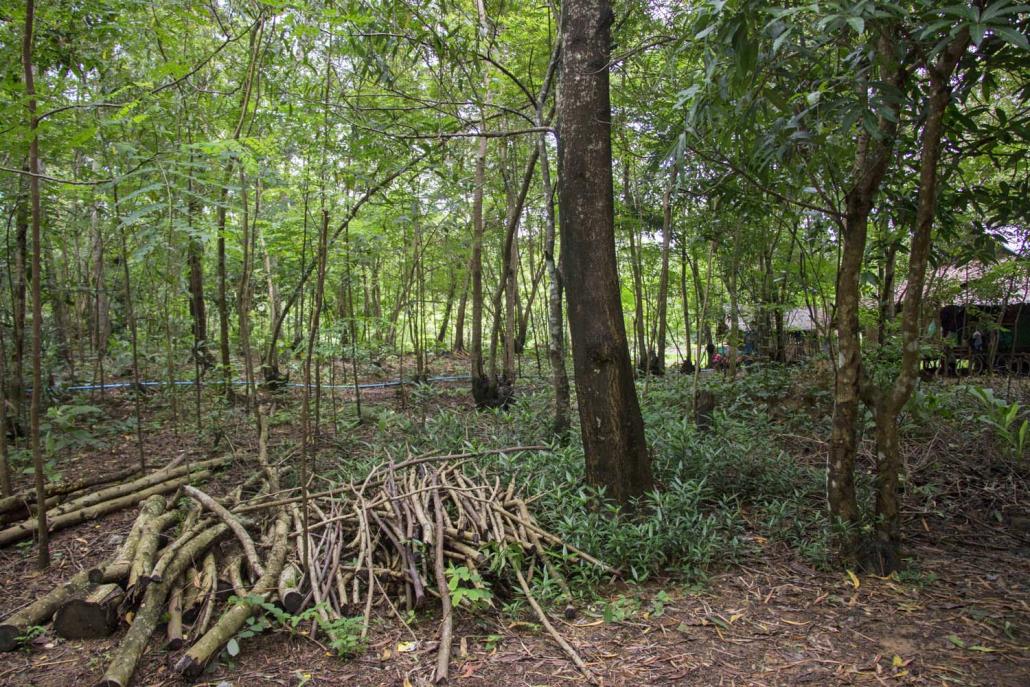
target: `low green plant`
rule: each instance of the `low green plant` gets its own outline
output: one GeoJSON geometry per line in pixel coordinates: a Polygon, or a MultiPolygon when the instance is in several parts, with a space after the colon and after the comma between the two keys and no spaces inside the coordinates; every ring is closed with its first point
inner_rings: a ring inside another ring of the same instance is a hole
{"type": "Polygon", "coordinates": [[[17,636],[16,641],[20,644],[26,644],[43,635],[46,631],[46,627],[37,625],[32,625],[27,627],[26,627],[23,633],[17,636]]]}
{"type": "Polygon", "coordinates": [[[1018,402],[1009,403],[995,395],[992,389],[972,386],[967,389],[980,403],[983,412],[979,417],[980,421],[993,429],[995,436],[1005,448],[1007,452],[1012,458],[1021,459],[1025,452],[1028,438],[1030,438],[1030,420],[1024,418],[1020,421],[1024,411],[1018,402]]]}
{"type": "Polygon", "coordinates": [[[651,601],[650,615],[653,617],[660,617],[664,615],[665,609],[671,600],[671,598],[665,590],[660,590],[651,601]]]}
{"type": "Polygon", "coordinates": [[[604,603],[602,611],[602,617],[604,622],[608,624],[622,622],[630,618],[640,610],[640,601],[635,598],[620,595],[604,603]]]}
{"type": "Polygon", "coordinates": [[[452,604],[457,607],[463,601],[467,601],[472,608],[483,606],[492,601],[493,595],[486,582],[484,582],[478,572],[465,566],[455,566],[451,563],[445,571],[452,604]]]}
{"type": "Polygon", "coordinates": [[[270,618],[293,635],[300,624],[308,621],[315,622],[328,639],[327,643],[336,655],[342,658],[358,655],[364,648],[364,640],[361,636],[363,618],[359,616],[328,619],[325,604],[317,604],[298,614],[291,614],[269,602],[259,595],[249,595],[245,597],[230,597],[230,603],[247,604],[264,612],[259,615],[248,618],[246,627],[227,643],[226,652],[233,658],[239,653],[239,640],[255,636],[273,627],[270,618]]]}

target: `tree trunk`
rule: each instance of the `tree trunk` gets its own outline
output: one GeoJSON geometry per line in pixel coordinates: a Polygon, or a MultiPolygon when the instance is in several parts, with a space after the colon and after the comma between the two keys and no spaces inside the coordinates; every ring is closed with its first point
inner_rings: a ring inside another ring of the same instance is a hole
{"type": "Polygon", "coordinates": [[[955,69],[970,40],[968,29],[963,28],[932,65],[927,68],[930,84],[926,119],[923,130],[917,210],[909,254],[909,264],[901,324],[902,354],[900,367],[889,390],[881,390],[873,396],[876,422],[877,461],[875,539],[864,557],[866,566],[884,576],[901,567],[900,507],[898,493],[901,465],[898,418],[914,389],[918,376],[920,357],[921,308],[927,268],[932,245],[932,228],[937,205],[937,173],[944,118],[951,94],[950,82],[955,69]]]}
{"type": "Polygon", "coordinates": [[[118,189],[114,184],[113,189],[113,204],[115,225],[119,229],[121,244],[125,301],[125,312],[130,334],[130,340],[132,359],[132,373],[133,377],[135,428],[138,460],[142,471],[147,471],[146,460],[143,443],[141,409],[142,401],[142,388],[140,384],[138,342],[137,326],[133,306],[133,295],[131,286],[128,251],[125,227],[120,224],[118,189]]]}
{"type": "Polygon", "coordinates": [[[678,167],[674,162],[668,186],[663,197],[663,238],[656,317],[657,321],[657,329],[656,346],[653,372],[657,374],[663,374],[665,370],[665,358],[667,323],[667,308],[669,276],[669,269],[672,235],[672,198],[676,183],[678,167]]]}
{"type": "Polygon", "coordinates": [[[464,284],[459,302],[455,320],[455,330],[453,348],[454,353],[464,352],[465,348],[464,343],[465,318],[469,292],[469,288],[471,276],[468,272],[465,277],[464,284]]]}
{"type": "Polygon", "coordinates": [[[886,341],[888,324],[895,318],[895,306],[894,289],[896,261],[898,246],[897,242],[891,241],[885,251],[883,262],[883,272],[879,297],[879,312],[877,334],[878,344],[883,345],[886,341]]]}
{"type": "Polygon", "coordinates": [[[95,374],[99,380],[103,394],[104,370],[103,366],[107,350],[107,345],[111,334],[110,319],[110,305],[106,285],[103,226],[99,218],[99,209],[95,205],[92,212],[92,224],[94,232],[92,250],[93,278],[94,290],[94,311],[93,346],[96,359],[96,367],[95,374]]]}
{"type": "Polygon", "coordinates": [[[12,288],[13,326],[13,363],[8,396],[12,409],[10,422],[14,431],[15,436],[24,431],[24,374],[27,300],[28,240],[30,219],[29,176],[22,174],[18,180],[18,195],[15,222],[15,239],[14,276],[12,288]]]}
{"type": "MultiPolygon", "coordinates": [[[[480,137],[477,144],[472,205],[473,240],[470,267],[472,287],[472,311],[470,363],[470,373],[472,380],[472,393],[477,406],[481,406],[496,396],[496,384],[486,377],[483,356],[482,320],[483,316],[482,250],[484,231],[483,204],[487,147],[487,137],[480,137]]],[[[492,100],[489,74],[484,74],[485,103],[480,114],[480,126],[484,133],[486,128],[486,109],[490,107],[492,100]]],[[[485,40],[488,35],[487,19],[482,0],[477,0],[477,8],[479,16],[479,29],[481,38],[485,40]]]]}
{"type": "Polygon", "coordinates": [[[728,359],[728,368],[730,380],[735,378],[738,360],[739,314],[738,302],[739,298],[737,284],[740,258],[739,251],[735,245],[733,252],[732,263],[726,284],[730,300],[730,316],[728,359]]]}
{"type": "Polygon", "coordinates": [[[539,155],[539,149],[535,146],[526,162],[519,190],[514,194],[509,194],[504,237],[502,244],[502,267],[497,288],[494,292],[491,303],[495,315],[491,338],[490,355],[490,375],[488,384],[493,396],[486,396],[476,401],[481,407],[506,406],[511,399],[514,381],[514,346],[516,310],[515,298],[516,288],[517,235],[519,223],[539,155]],[[498,378],[496,374],[497,362],[496,351],[498,338],[502,321],[505,326],[502,375],[498,378]],[[500,317],[503,306],[504,318],[500,317]]]}
{"type": "Polygon", "coordinates": [[[66,295],[64,289],[58,285],[57,270],[57,262],[51,246],[47,246],[44,254],[47,288],[54,321],[54,337],[59,356],[69,368],[71,377],[74,378],[75,365],[69,344],[69,335],[68,320],[66,308],[66,295]]]}
{"type": "MultiPolygon", "coordinates": [[[[637,247],[635,228],[630,226],[628,230],[630,249],[630,260],[633,283],[634,301],[634,316],[633,321],[636,347],[637,351],[637,367],[641,372],[648,373],[649,367],[643,305],[644,298],[643,291],[640,258],[637,247]]],[[[623,169],[623,185],[624,205],[629,208],[633,206],[630,188],[630,175],[628,162],[624,162],[623,169]]]]}
{"type": "Polygon", "coordinates": [[[457,288],[457,277],[452,267],[449,276],[447,299],[441,323],[436,336],[436,342],[441,345],[445,342],[447,333],[449,326],[450,315],[453,308],[454,299],[457,288]]]}
{"type": "Polygon", "coordinates": [[[202,368],[206,370],[211,364],[208,341],[207,328],[206,307],[204,299],[203,244],[193,233],[193,222],[199,211],[198,204],[193,196],[192,175],[188,181],[188,192],[192,195],[187,203],[187,225],[190,233],[187,250],[187,260],[189,272],[189,308],[192,321],[192,329],[194,348],[193,354],[202,368]]]}
{"type": "Polygon", "coordinates": [[[682,305],[684,321],[685,349],[685,359],[683,368],[683,372],[687,373],[691,372],[694,365],[692,358],[690,314],[689,300],[687,284],[687,271],[688,267],[686,238],[682,233],[679,240],[680,246],[680,294],[682,305]]]}
{"type": "Polygon", "coordinates": [[[7,348],[4,333],[4,327],[0,324],[0,494],[3,498],[0,503],[7,501],[12,495],[12,478],[9,457],[8,430],[10,429],[8,410],[7,363],[7,348]]]}
{"type": "MultiPolygon", "coordinates": [[[[552,385],[554,392],[554,422],[552,426],[555,435],[563,438],[567,435],[570,425],[570,388],[565,362],[563,314],[562,307],[562,276],[555,259],[556,221],[554,203],[554,191],[550,171],[546,134],[540,133],[537,144],[538,148],[546,223],[544,242],[544,260],[548,278],[548,355],[552,373],[552,385]]],[[[543,124],[543,103],[538,101],[537,124],[543,124]]]]}
{"type": "MultiPolygon", "coordinates": [[[[42,322],[41,281],[41,207],[39,179],[38,125],[32,60],[33,40],[34,0],[26,0],[26,11],[22,53],[25,82],[26,103],[30,130],[29,169],[29,190],[31,209],[32,254],[31,262],[32,334],[32,356],[33,378],[30,411],[30,437],[37,504],[45,504],[46,498],[44,468],[40,432],[40,419],[43,395],[42,374],[42,322]]],[[[49,539],[46,508],[40,506],[37,510],[37,539],[38,547],[37,566],[44,571],[50,564],[49,539]]]]}
{"type": "Polygon", "coordinates": [[[74,598],[67,601],[58,608],[53,621],[54,632],[59,636],[68,639],[93,639],[107,637],[114,632],[118,624],[118,608],[125,595],[120,586],[110,582],[97,588],[83,598],[74,598]]]}
{"type": "MultiPolygon", "coordinates": [[[[843,541],[842,554],[847,562],[857,554],[854,528],[858,525],[859,514],[855,492],[854,471],[859,413],[859,386],[861,375],[861,352],[858,315],[860,300],[859,286],[866,241],[868,217],[888,165],[896,134],[900,102],[891,98],[885,106],[891,111],[891,116],[879,118],[880,137],[874,138],[863,130],[859,137],[851,186],[845,197],[846,208],[842,232],[843,241],[836,290],[838,349],[834,394],[834,406],[828,462],[827,493],[831,516],[839,523],[851,529],[843,541]]],[[[881,78],[899,88],[903,85],[904,71],[896,62],[893,37],[886,28],[878,40],[878,52],[885,65],[881,78]]]]}
{"type": "MultiPolygon", "coordinates": [[[[227,399],[232,399],[232,377],[229,338],[229,322],[225,238],[227,190],[223,187],[217,214],[217,282],[219,333],[219,345],[223,387],[223,393],[227,399]]],[[[228,174],[226,180],[226,186],[229,180],[228,174]]]]}
{"type": "Polygon", "coordinates": [[[605,496],[623,504],[653,488],[651,468],[635,387],[623,320],[615,250],[609,82],[610,27],[614,17],[608,0],[566,0],[562,6],[562,86],[559,98],[559,194],[564,272],[567,284],[575,376],[588,483],[606,489],[605,496]]]}

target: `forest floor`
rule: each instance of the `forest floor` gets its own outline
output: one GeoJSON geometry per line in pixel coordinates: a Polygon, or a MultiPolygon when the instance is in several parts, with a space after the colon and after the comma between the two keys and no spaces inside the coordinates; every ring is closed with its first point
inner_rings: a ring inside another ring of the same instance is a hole
{"type": "MultiPolygon", "coordinates": [[[[915,562],[909,571],[891,578],[851,575],[831,569],[818,569],[781,542],[750,534],[753,553],[715,568],[703,584],[656,576],[641,584],[609,583],[579,607],[578,618],[556,623],[604,685],[992,685],[1017,687],[1030,684],[1030,530],[1025,517],[989,525],[976,495],[966,492],[967,505],[946,511],[956,516],[909,512],[907,550],[915,562]]],[[[435,661],[437,624],[431,613],[420,616],[410,630],[386,616],[376,619],[365,653],[349,660],[337,658],[315,640],[283,631],[268,632],[246,641],[237,659],[222,658],[197,685],[424,685],[435,661]]],[[[458,615],[451,683],[472,686],[585,684],[584,678],[537,625],[494,612],[458,615]]],[[[32,546],[0,549],[0,615],[7,615],[76,572],[112,555],[137,514],[132,509],[53,534],[51,544],[55,563],[45,574],[35,571],[32,546]]],[[[98,680],[121,633],[105,640],[69,641],[47,632],[18,652],[0,655],[0,685],[47,687],[93,684],[98,680]]],[[[136,461],[134,435],[128,430],[103,451],[84,452],[60,466],[66,479],[79,472],[111,471],[136,461]]],[[[148,431],[145,451],[152,463],[163,464],[184,452],[199,458],[211,452],[190,431],[148,431]]],[[[151,686],[178,684],[182,678],[168,669],[170,654],[154,643],[142,662],[135,684],[151,686]]],[[[130,416],[131,396],[119,392],[103,403],[110,416],[130,416]]],[[[401,401],[395,389],[365,394],[368,405],[396,408],[401,401]]],[[[476,412],[462,394],[442,395],[435,401],[470,416],[476,412]]],[[[238,482],[243,468],[236,466],[206,487],[215,494],[238,482]]],[[[225,430],[236,452],[249,450],[250,435],[242,425],[225,430]]],[[[925,452],[949,450],[929,440],[925,452]]],[[[372,442],[377,428],[358,429],[372,442]]]]}

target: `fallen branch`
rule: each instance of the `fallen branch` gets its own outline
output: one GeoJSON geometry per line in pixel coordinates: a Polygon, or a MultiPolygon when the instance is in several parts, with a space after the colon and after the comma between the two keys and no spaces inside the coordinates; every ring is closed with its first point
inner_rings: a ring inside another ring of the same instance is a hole
{"type": "MultiPolygon", "coordinates": [[[[174,669],[178,672],[190,677],[195,677],[201,673],[206,665],[229,640],[233,638],[256,609],[254,605],[248,601],[232,606],[176,663],[174,669]]],[[[288,520],[286,510],[281,510],[276,521],[274,542],[265,572],[251,590],[250,595],[265,600],[276,587],[281,570],[285,561],[288,546],[288,520]]]]}
{"type": "MultiPolygon", "coordinates": [[[[170,588],[169,582],[165,581],[148,585],[142,602],[128,631],[122,640],[101,681],[97,683],[97,687],[128,687],[151,635],[161,619],[170,588]]],[[[229,530],[223,523],[207,529],[192,540],[179,551],[174,560],[168,567],[168,577],[173,580],[179,576],[192,561],[194,557],[205,550],[229,530]]]]}
{"type": "Polygon", "coordinates": [[[184,491],[197,501],[205,508],[215,514],[228,526],[242,546],[246,558],[251,571],[258,577],[262,576],[264,571],[259,559],[252,539],[238,518],[207,494],[202,491],[191,486],[185,486],[184,491]]]}
{"type": "MultiPolygon", "coordinates": [[[[193,481],[202,481],[208,479],[212,473],[206,470],[171,478],[147,488],[70,512],[63,511],[53,516],[48,514],[49,531],[54,532],[64,528],[94,519],[103,515],[133,506],[156,494],[165,494],[193,481]]],[[[35,534],[37,525],[36,520],[32,519],[0,531],[0,547],[31,537],[35,534]]]]}

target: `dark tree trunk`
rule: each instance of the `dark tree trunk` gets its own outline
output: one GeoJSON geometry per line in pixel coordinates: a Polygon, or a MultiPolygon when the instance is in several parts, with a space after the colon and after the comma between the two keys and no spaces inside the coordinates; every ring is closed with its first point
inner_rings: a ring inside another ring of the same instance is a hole
{"type": "Polygon", "coordinates": [[[621,504],[650,490],[653,485],[650,461],[634,383],[621,306],[614,237],[609,64],[610,27],[614,17],[608,0],[567,0],[563,3],[562,82],[559,100],[559,193],[564,274],[568,288],[569,317],[587,481],[593,486],[605,488],[606,496],[621,504]]]}
{"type": "MultiPolygon", "coordinates": [[[[34,11],[34,0],[27,0],[22,50],[22,58],[24,71],[26,102],[30,133],[29,164],[29,194],[31,209],[32,254],[31,259],[32,338],[32,356],[33,378],[30,408],[30,436],[36,498],[36,504],[46,504],[45,480],[40,431],[40,417],[42,410],[42,347],[41,258],[41,206],[39,180],[38,124],[32,58],[34,11]]],[[[37,565],[42,571],[50,566],[49,538],[46,507],[37,507],[37,565]]]]}
{"type": "Polygon", "coordinates": [[[465,319],[471,276],[470,274],[466,274],[458,307],[455,320],[455,329],[453,347],[453,351],[457,353],[465,351],[464,341],[465,319]]]}
{"type": "Polygon", "coordinates": [[[196,200],[192,196],[192,176],[188,182],[188,187],[191,197],[187,203],[187,224],[191,231],[187,252],[187,260],[189,271],[189,306],[192,322],[192,331],[194,342],[193,354],[202,368],[206,369],[211,363],[208,343],[206,309],[204,298],[203,243],[192,234],[193,222],[199,211],[196,200]]]}
{"type": "Polygon", "coordinates": [[[449,324],[450,316],[453,306],[457,285],[457,278],[452,267],[449,277],[448,291],[444,313],[436,338],[437,344],[442,344],[445,342],[449,324]]]}
{"type": "MultiPolygon", "coordinates": [[[[570,387],[565,362],[562,302],[562,276],[556,264],[555,256],[556,222],[554,207],[554,195],[550,173],[547,145],[545,134],[540,134],[538,145],[540,153],[541,177],[546,217],[546,228],[544,244],[544,259],[549,281],[548,300],[548,356],[552,371],[552,384],[555,398],[553,432],[560,437],[566,437],[570,426],[570,387]]],[[[538,122],[543,121],[538,110],[538,122]]]]}
{"type": "Polygon", "coordinates": [[[18,182],[19,188],[15,221],[15,246],[13,292],[12,296],[13,308],[13,364],[8,397],[11,403],[12,411],[9,421],[17,435],[19,427],[24,428],[24,387],[25,335],[27,302],[26,298],[28,262],[28,243],[30,206],[29,191],[29,176],[20,174],[18,182]]]}

